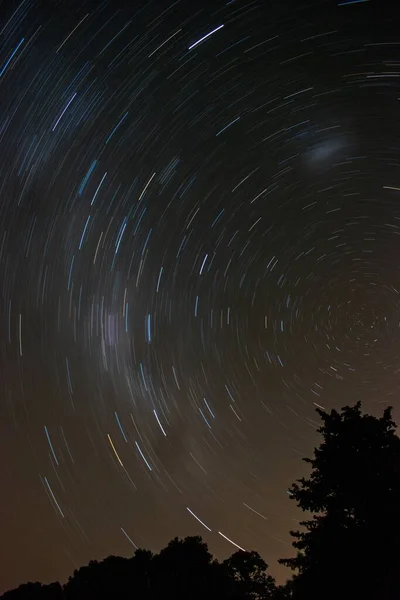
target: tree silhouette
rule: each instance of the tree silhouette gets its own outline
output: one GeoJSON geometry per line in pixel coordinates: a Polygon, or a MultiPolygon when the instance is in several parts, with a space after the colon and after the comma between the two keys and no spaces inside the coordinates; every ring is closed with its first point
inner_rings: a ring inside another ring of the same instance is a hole
{"type": "Polygon", "coordinates": [[[156,555],[147,550],[137,549],[132,559],[111,556],[102,561],[90,561],[88,565],[76,570],[63,587],[58,583],[45,586],[39,583],[27,583],[3,595],[4,600],[98,600],[99,598],[152,600],[173,599],[180,600],[258,600],[274,598],[275,583],[272,577],[266,575],[267,565],[256,552],[238,552],[222,563],[213,558],[201,537],[187,537],[183,539],[174,539],[156,555]]]}
{"type": "Polygon", "coordinates": [[[88,565],[76,570],[64,587],[64,597],[68,600],[96,600],[100,597],[119,598],[126,598],[130,593],[139,598],[151,598],[154,591],[154,572],[153,553],[147,550],[137,549],[133,557],[129,559],[115,556],[111,556],[100,562],[90,561],[88,565]]]}
{"type": "Polygon", "coordinates": [[[1,596],[2,600],[63,600],[63,591],[61,586],[58,582],[47,585],[43,585],[38,582],[29,582],[19,586],[18,588],[6,592],[1,596]]]}
{"type": "Polygon", "coordinates": [[[162,598],[168,591],[168,596],[177,600],[190,598],[194,600],[208,598],[218,598],[224,586],[223,575],[220,564],[214,561],[201,537],[187,537],[182,540],[175,538],[154,557],[154,579],[153,588],[155,593],[154,598],[162,598]]]}
{"type": "Polygon", "coordinates": [[[275,581],[271,576],[266,573],[268,566],[258,553],[253,552],[238,551],[222,563],[227,569],[230,579],[234,582],[235,592],[235,598],[246,600],[261,600],[274,598],[276,594],[276,588],[275,581]]]}
{"type": "Polygon", "coordinates": [[[88,565],[77,569],[64,587],[64,597],[68,599],[79,600],[89,600],[99,598],[102,594],[106,597],[114,596],[117,597],[122,597],[130,581],[130,559],[119,557],[111,556],[100,562],[96,561],[90,561],[88,565]]]}
{"type": "Polygon", "coordinates": [[[293,578],[285,585],[277,587],[273,578],[267,574],[267,565],[257,552],[238,551],[221,563],[213,558],[201,537],[175,538],[157,554],[139,548],[131,559],[111,556],[100,562],[94,561],[74,572],[65,585],[28,583],[3,595],[4,600],[92,600],[100,598],[154,600],[172,599],[181,600],[400,600],[400,443],[389,407],[380,418],[362,413],[359,404],[328,413],[321,409],[316,410],[322,419],[320,446],[314,450],[313,458],[303,460],[312,467],[309,477],[300,479],[290,489],[291,496],[302,510],[309,513],[310,518],[301,522],[302,531],[291,531],[297,556],[278,561],[294,570],[293,578]]]}
{"type": "Polygon", "coordinates": [[[314,458],[305,460],[312,468],[310,477],[301,479],[291,487],[290,494],[301,509],[312,513],[312,519],[301,522],[304,531],[292,531],[293,545],[298,551],[297,556],[279,560],[296,572],[291,583],[292,597],[296,600],[351,598],[387,600],[400,597],[399,578],[400,564],[400,440],[396,434],[396,426],[391,417],[391,408],[386,409],[381,419],[361,413],[361,404],[357,402],[356,406],[343,408],[340,413],[332,409],[330,413],[317,409],[323,423],[319,431],[323,438],[320,446],[314,450],[314,458]]]}
{"type": "Polygon", "coordinates": [[[142,549],[137,549],[133,557],[130,561],[128,579],[125,589],[134,588],[134,597],[141,598],[151,598],[154,576],[154,556],[151,551],[142,549]]]}

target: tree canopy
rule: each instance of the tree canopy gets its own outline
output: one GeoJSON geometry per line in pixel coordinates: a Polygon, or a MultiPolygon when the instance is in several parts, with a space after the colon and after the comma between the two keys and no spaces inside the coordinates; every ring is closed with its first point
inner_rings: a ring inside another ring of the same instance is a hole
{"type": "Polygon", "coordinates": [[[314,450],[313,457],[304,459],[310,469],[309,476],[296,481],[289,490],[291,497],[308,517],[300,523],[301,529],[291,532],[296,556],[278,561],[291,569],[292,577],[284,586],[277,586],[274,579],[267,573],[268,566],[257,552],[238,551],[222,562],[213,558],[201,537],[175,538],[157,554],[139,548],[131,559],[111,556],[102,561],[92,561],[74,572],[65,585],[55,584],[26,583],[2,596],[3,600],[94,600],[99,598],[157,600],[165,598],[179,600],[335,600],[400,600],[400,442],[390,408],[385,409],[381,418],[361,413],[361,403],[354,406],[328,412],[316,409],[323,423],[320,428],[321,444],[314,450]]]}
{"type": "Polygon", "coordinates": [[[311,600],[323,597],[327,599],[340,597],[359,598],[392,598],[399,591],[400,527],[400,440],[396,434],[396,426],[391,417],[391,409],[387,408],[380,418],[361,413],[361,403],[343,408],[340,413],[333,409],[330,413],[317,409],[324,425],[318,430],[322,437],[321,445],[314,450],[314,457],[304,459],[311,467],[311,476],[299,480],[290,489],[291,496],[302,510],[311,512],[311,519],[301,522],[303,530],[290,532],[294,540],[293,545],[298,551],[297,556],[279,561],[295,571],[292,583],[294,598],[311,600]]]}
{"type": "Polygon", "coordinates": [[[100,598],[142,600],[159,600],[163,599],[186,600],[272,600],[276,588],[274,579],[266,574],[267,565],[256,552],[237,552],[223,562],[216,561],[209,552],[207,546],[200,537],[187,537],[183,539],[175,538],[157,554],[139,548],[131,559],[111,556],[102,561],[92,561],[87,565],[76,570],[63,587],[58,583],[44,586],[39,583],[27,583],[14,590],[7,592],[1,597],[5,600],[96,600],[100,598]]]}

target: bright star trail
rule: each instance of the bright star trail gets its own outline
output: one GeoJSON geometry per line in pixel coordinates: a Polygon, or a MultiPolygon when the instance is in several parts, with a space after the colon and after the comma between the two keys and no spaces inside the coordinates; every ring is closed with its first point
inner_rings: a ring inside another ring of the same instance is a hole
{"type": "Polygon", "coordinates": [[[159,551],[173,536],[201,535],[220,559],[240,548],[259,551],[280,582],[290,574],[275,561],[291,553],[289,533],[300,517],[287,492],[291,483],[307,471],[300,458],[309,455],[318,438],[316,405],[330,409],[362,399],[366,411],[382,413],[382,405],[396,404],[400,375],[400,50],[397,21],[388,3],[284,0],[276,2],[241,0],[220,2],[151,1],[120,8],[114,3],[72,0],[67,3],[3,2],[0,8],[0,123],[1,415],[0,422],[3,548],[0,592],[26,581],[65,581],[76,567],[111,554],[129,556],[137,546],[159,551]]]}

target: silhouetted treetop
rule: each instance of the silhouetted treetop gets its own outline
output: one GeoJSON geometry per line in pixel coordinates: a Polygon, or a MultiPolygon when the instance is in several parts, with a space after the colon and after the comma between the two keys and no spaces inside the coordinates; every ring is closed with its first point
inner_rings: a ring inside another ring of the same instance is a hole
{"type": "Polygon", "coordinates": [[[329,589],[324,591],[324,598],[343,597],[345,589],[354,598],[388,598],[397,585],[400,560],[399,544],[400,536],[400,440],[396,434],[396,426],[392,419],[390,407],[386,409],[380,418],[361,413],[361,404],[345,407],[339,412],[333,409],[330,413],[317,409],[323,423],[319,431],[323,440],[311,459],[304,459],[311,467],[311,476],[299,480],[290,489],[291,496],[302,510],[313,512],[312,519],[300,523],[305,530],[290,532],[294,539],[293,546],[299,551],[296,557],[279,561],[295,571],[293,597],[310,600],[321,597],[321,590],[329,583],[329,589]]]}
{"type": "Polygon", "coordinates": [[[369,415],[362,414],[360,401],[355,406],[343,408],[341,414],[334,410],[329,414],[320,409],[316,409],[323,422],[323,426],[319,430],[323,437],[321,445],[314,450],[314,459],[304,458],[305,462],[311,464],[312,472],[309,479],[302,478],[298,484],[294,484],[290,491],[302,509],[317,512],[345,508],[352,514],[356,511],[360,519],[364,511],[368,511],[376,500],[371,492],[371,488],[378,486],[380,495],[384,494],[381,500],[381,504],[399,500],[400,489],[393,484],[400,474],[400,440],[396,434],[396,426],[391,417],[391,408],[386,409],[380,419],[369,415]]]}
{"type": "Polygon", "coordinates": [[[64,599],[62,586],[58,582],[47,585],[43,585],[38,582],[29,582],[21,585],[17,588],[6,592],[1,596],[2,600],[60,600],[64,599]]]}
{"type": "Polygon", "coordinates": [[[254,600],[273,599],[276,592],[275,580],[271,576],[266,573],[268,566],[258,553],[253,551],[251,552],[238,551],[227,559],[223,563],[227,569],[230,577],[235,583],[237,597],[244,599],[254,600]]]}
{"type": "Polygon", "coordinates": [[[188,537],[181,539],[175,538],[157,554],[139,548],[131,559],[111,556],[101,561],[90,561],[88,565],[76,570],[62,588],[59,583],[44,587],[39,583],[24,584],[17,589],[6,593],[2,598],[9,600],[59,600],[97,600],[101,599],[130,600],[207,600],[257,600],[272,598],[271,594],[275,587],[275,581],[265,573],[267,566],[257,553],[240,552],[222,563],[214,559],[201,537],[188,537]]]}
{"type": "Polygon", "coordinates": [[[139,548],[130,559],[111,556],[99,562],[93,561],[74,572],[65,585],[28,583],[3,595],[4,600],[96,600],[100,599],[131,600],[387,600],[400,600],[400,442],[389,407],[378,417],[361,413],[361,403],[338,411],[317,410],[322,422],[320,429],[321,443],[314,451],[312,458],[304,458],[310,469],[309,475],[295,482],[290,489],[291,497],[308,516],[300,525],[302,530],[290,532],[298,555],[278,561],[292,569],[292,578],[283,586],[276,586],[274,579],[267,573],[268,566],[257,552],[238,551],[222,562],[214,559],[201,537],[175,538],[157,554],[139,548]]]}

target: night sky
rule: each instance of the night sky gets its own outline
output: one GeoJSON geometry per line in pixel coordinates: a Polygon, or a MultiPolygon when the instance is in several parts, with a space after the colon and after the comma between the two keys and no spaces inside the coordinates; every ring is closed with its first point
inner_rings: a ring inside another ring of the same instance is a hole
{"type": "Polygon", "coordinates": [[[317,0],[150,1],[121,4],[109,1],[3,1],[0,5],[0,389],[0,518],[2,542],[0,592],[28,580],[65,581],[76,567],[111,554],[130,556],[138,546],[159,550],[174,536],[201,535],[220,559],[240,548],[258,550],[280,581],[291,573],[275,561],[292,553],[288,532],[301,516],[286,492],[293,480],[308,471],[302,460],[318,441],[316,405],[329,409],[362,400],[365,410],[376,414],[397,401],[400,369],[400,45],[397,22],[384,2],[341,3],[317,0]]]}

